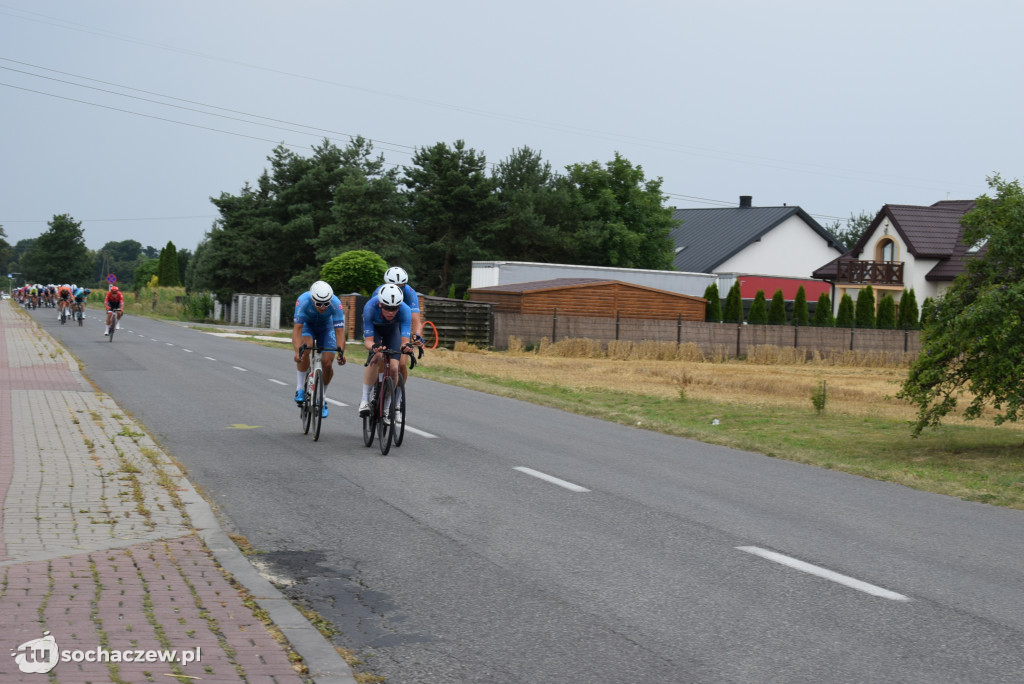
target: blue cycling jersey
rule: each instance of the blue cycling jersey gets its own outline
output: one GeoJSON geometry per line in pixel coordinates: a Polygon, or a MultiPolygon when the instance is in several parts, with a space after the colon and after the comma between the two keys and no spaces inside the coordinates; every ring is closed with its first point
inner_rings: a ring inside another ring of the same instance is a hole
{"type": "Polygon", "coordinates": [[[390,321],[384,318],[380,306],[378,296],[373,296],[366,303],[363,313],[363,332],[364,338],[371,338],[375,336],[375,329],[388,329],[398,325],[401,337],[409,338],[411,334],[411,308],[405,303],[400,304],[397,313],[390,321]]]}
{"type": "Polygon", "coordinates": [[[294,318],[294,324],[301,324],[306,328],[318,330],[323,330],[345,326],[344,310],[337,296],[332,297],[331,304],[322,312],[317,310],[312,300],[311,294],[307,291],[296,300],[294,318]]]}
{"type": "MultiPolygon", "coordinates": [[[[409,284],[403,285],[404,303],[409,306],[411,313],[420,313],[418,294],[409,284]]],[[[384,285],[381,285],[373,292],[372,297],[376,297],[384,285]]]]}

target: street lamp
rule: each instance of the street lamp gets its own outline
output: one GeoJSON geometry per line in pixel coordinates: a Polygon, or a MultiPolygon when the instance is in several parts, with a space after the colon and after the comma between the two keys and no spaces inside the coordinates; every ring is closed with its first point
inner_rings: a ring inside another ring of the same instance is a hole
{"type": "Polygon", "coordinates": [[[13,291],[13,287],[12,283],[14,276],[19,276],[22,274],[18,272],[9,272],[8,275],[9,284],[8,291],[9,296],[13,291]]]}

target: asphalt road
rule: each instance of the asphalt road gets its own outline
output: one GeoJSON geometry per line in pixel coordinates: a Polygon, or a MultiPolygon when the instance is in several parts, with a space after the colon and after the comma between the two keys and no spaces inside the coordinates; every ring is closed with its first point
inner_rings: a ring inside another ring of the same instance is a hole
{"type": "Polygon", "coordinates": [[[167,323],[128,317],[110,345],[94,317],[82,328],[60,325],[52,309],[32,313],[84,363],[85,374],[151,431],[232,526],[265,553],[254,560],[288,594],[306,602],[340,629],[336,642],[356,650],[389,684],[543,682],[1024,682],[1024,514],[600,421],[414,378],[410,385],[407,442],[386,456],[362,446],[357,404],[363,353],[336,374],[327,396],[348,406],[333,405],[318,443],[302,434],[293,401],[295,374],[291,353],[210,335],[167,323]]]}

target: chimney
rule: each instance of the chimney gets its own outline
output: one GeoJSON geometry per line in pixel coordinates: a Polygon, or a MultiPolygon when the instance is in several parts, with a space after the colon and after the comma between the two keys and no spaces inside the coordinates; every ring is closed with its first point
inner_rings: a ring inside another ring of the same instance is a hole
{"type": "Polygon", "coordinates": [[[752,196],[748,195],[741,195],[739,198],[739,208],[748,208],[752,207],[752,196]]]}

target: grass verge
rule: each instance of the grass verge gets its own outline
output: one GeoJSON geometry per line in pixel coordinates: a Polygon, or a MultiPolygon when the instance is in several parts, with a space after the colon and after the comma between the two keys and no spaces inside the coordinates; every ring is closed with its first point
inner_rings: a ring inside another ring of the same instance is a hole
{"type": "Polygon", "coordinates": [[[575,387],[505,376],[502,372],[481,372],[478,363],[471,372],[447,361],[443,364],[425,363],[414,371],[426,378],[627,425],[813,465],[969,500],[1024,510],[1024,450],[1019,427],[948,424],[914,439],[907,421],[884,417],[884,412],[864,414],[816,413],[808,396],[805,407],[766,402],[753,394],[747,403],[682,397],[650,396],[641,386],[632,391],[591,386],[575,387]]]}

